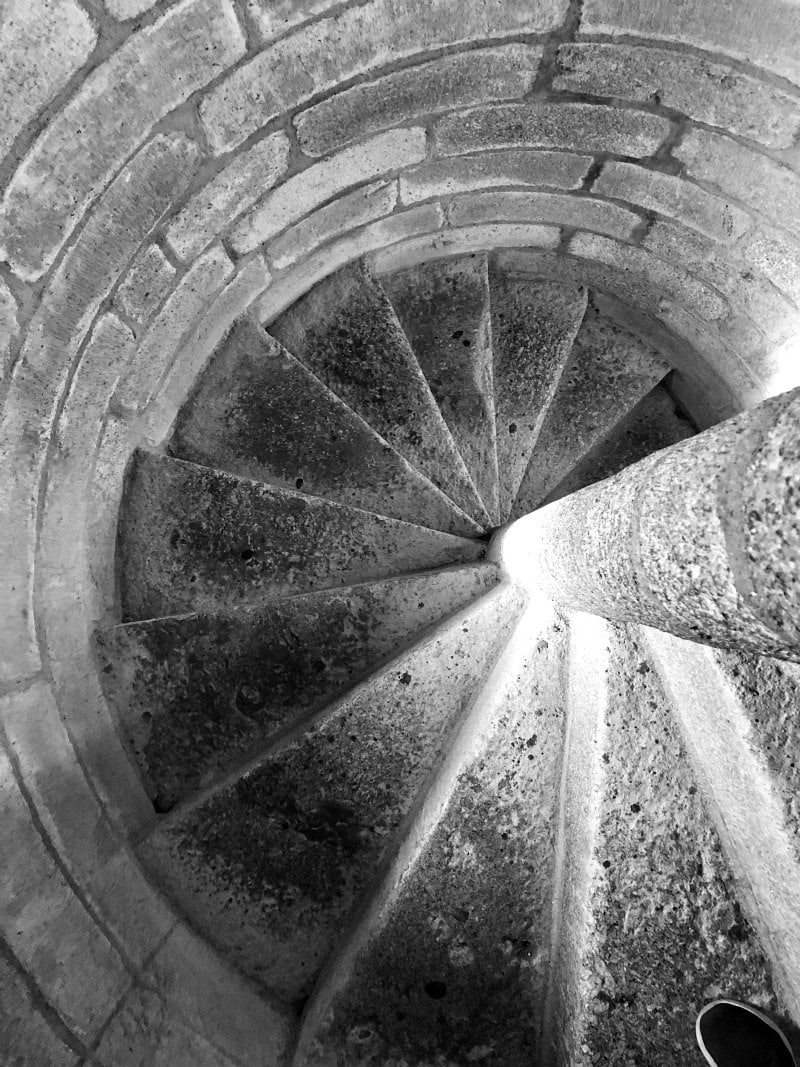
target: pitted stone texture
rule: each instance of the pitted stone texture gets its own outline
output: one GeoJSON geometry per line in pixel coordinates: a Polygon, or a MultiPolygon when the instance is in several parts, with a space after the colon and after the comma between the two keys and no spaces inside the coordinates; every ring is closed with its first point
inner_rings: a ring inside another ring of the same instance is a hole
{"type": "Polygon", "coordinates": [[[580,32],[619,35],[630,34],[686,44],[691,47],[728,55],[780,75],[800,85],[800,33],[793,4],[784,0],[769,0],[756,4],[747,3],[717,7],[711,10],[703,0],[689,0],[678,7],[653,3],[643,4],[636,0],[587,0],[581,14],[580,32]]]}
{"type": "Polygon", "coordinates": [[[4,194],[1,235],[3,255],[21,277],[31,280],[42,276],[95,197],[129,155],[144,141],[152,125],[236,60],[245,49],[242,35],[229,0],[185,0],[167,11],[160,21],[129,38],[108,60],[89,75],[71,101],[55,116],[20,164],[4,194]]]}
{"type": "Polygon", "coordinates": [[[125,620],[134,620],[191,610],[212,611],[243,606],[260,598],[300,594],[460,562],[472,562],[482,557],[482,544],[297,493],[290,492],[156,454],[138,453],[127,491],[120,527],[121,586],[125,620]]]}
{"type": "Polygon", "coordinates": [[[631,46],[620,43],[608,44],[582,43],[564,45],[559,48],[557,61],[559,73],[553,80],[553,89],[653,103],[678,110],[696,121],[721,128],[776,149],[791,147],[800,128],[797,97],[724,63],[670,49],[631,46]]]}
{"type": "Polygon", "coordinates": [[[787,239],[784,234],[760,228],[750,234],[741,247],[742,255],[767,276],[777,288],[787,295],[795,304],[800,305],[800,244],[787,239]]]}
{"type": "Polygon", "coordinates": [[[386,183],[378,181],[338,198],[330,204],[314,212],[301,222],[291,228],[269,243],[269,256],[276,269],[284,269],[313,252],[318,246],[351,230],[388,215],[395,209],[398,199],[398,181],[386,183]]]}
{"type": "Polygon", "coordinates": [[[466,152],[502,148],[555,148],[581,152],[607,152],[619,155],[639,157],[652,155],[670,131],[669,121],[651,113],[602,105],[578,103],[538,103],[526,105],[503,105],[483,107],[446,117],[435,125],[435,143],[441,155],[456,155],[466,152]]]}
{"type": "Polygon", "coordinates": [[[362,265],[346,268],[317,286],[270,326],[271,333],[402,455],[476,521],[483,524],[487,518],[462,459],[406,337],[382,288],[362,265]]]}
{"type": "Polygon", "coordinates": [[[181,411],[168,449],[173,456],[243,476],[455,534],[474,535],[478,529],[406,461],[274,339],[254,323],[245,320],[237,324],[194,389],[193,395],[181,411]]]}
{"type": "Polygon", "coordinates": [[[670,369],[667,361],[648,345],[599,315],[594,309],[589,309],[574,342],[571,356],[562,376],[557,393],[549,409],[510,516],[514,519],[536,508],[593,447],[613,432],[617,426],[670,369]]]}
{"type": "Polygon", "coordinates": [[[105,691],[114,705],[156,811],[162,813],[263,747],[272,735],[337,698],[440,619],[487,592],[498,580],[498,570],[488,563],[333,591],[293,597],[232,614],[179,616],[120,626],[99,636],[105,691]]]}
{"type": "Polygon", "coordinates": [[[298,222],[318,206],[348,188],[423,159],[426,153],[425,130],[415,127],[381,134],[314,165],[294,176],[262,200],[232,231],[231,244],[237,253],[244,254],[264,243],[292,224],[298,222]]]}
{"type": "Polygon", "coordinates": [[[480,189],[507,186],[538,186],[562,189],[576,189],[580,187],[592,161],[588,156],[532,150],[485,151],[479,154],[433,161],[404,171],[400,178],[401,199],[406,205],[433,197],[469,192],[480,189]]]}
{"type": "Polygon", "coordinates": [[[34,1002],[28,987],[15,968],[4,956],[0,956],[0,986],[3,992],[2,1015],[0,1019],[0,1045],[9,1063],[24,1065],[31,1064],[57,1064],[61,1067],[75,1067],[84,1060],[72,1049],[67,1047],[34,1002]]]}
{"type": "Polygon", "coordinates": [[[11,365],[12,351],[18,336],[17,302],[5,283],[0,278],[0,382],[4,378],[11,365]]]}
{"type": "Polygon", "coordinates": [[[616,205],[588,197],[511,191],[476,193],[456,198],[449,207],[448,216],[451,226],[456,227],[492,221],[514,221],[536,223],[550,223],[592,231],[626,240],[631,238],[636,227],[642,223],[642,217],[616,205]]]}
{"type": "Polygon", "coordinates": [[[471,751],[437,827],[406,877],[386,919],[357,960],[346,989],[339,995],[316,1041],[318,1055],[309,1056],[310,1064],[327,1063],[332,1052],[355,1067],[368,1065],[501,1063],[506,1067],[527,1067],[538,1062],[547,988],[563,710],[564,630],[558,623],[543,631],[510,681],[496,729],[477,751],[471,751]]]}
{"type": "Polygon", "coordinates": [[[507,517],[522,480],[548,409],[556,393],[561,376],[586,309],[586,290],[545,281],[533,281],[490,270],[492,330],[494,355],[494,382],[501,517],[507,517]]]}
{"type": "Polygon", "coordinates": [[[694,1021],[704,1002],[727,995],[776,1010],[769,962],[755,932],[742,913],[736,885],[673,718],[671,708],[641,648],[620,630],[613,639],[599,822],[590,898],[595,930],[585,949],[583,1040],[578,1065],[639,1062],[661,1067],[703,1062],[695,1044],[694,1021]]]}
{"type": "Polygon", "coordinates": [[[135,259],[118,289],[115,298],[115,304],[121,312],[136,323],[145,323],[163,301],[171,288],[176,271],[157,244],[152,244],[145,247],[135,259]]]}
{"type": "Polygon", "coordinates": [[[180,812],[149,839],[144,855],[193,921],[250,978],[299,1009],[333,947],[394,844],[394,840],[421,787],[509,637],[521,605],[519,594],[505,585],[460,612],[335,705],[302,734],[296,734],[249,773],[192,810],[180,812]]]}
{"type": "Polygon", "coordinates": [[[745,212],[682,178],[643,168],[629,163],[611,161],[605,164],[599,178],[592,184],[592,192],[631,203],[669,217],[718,241],[733,242],[749,229],[751,220],[745,212]]]}
{"type": "Polygon", "coordinates": [[[106,8],[112,16],[122,21],[130,19],[152,8],[158,0],[103,0],[106,8]]]}
{"type": "Polygon", "coordinates": [[[356,76],[366,74],[401,59],[441,48],[523,33],[544,33],[558,26],[567,8],[566,0],[546,0],[533,6],[523,0],[508,0],[500,6],[489,7],[476,0],[461,5],[456,19],[448,0],[370,0],[300,29],[269,46],[215,87],[201,104],[201,114],[209,140],[217,153],[231,149],[287,110],[356,76]]]}
{"type": "Polygon", "coordinates": [[[285,35],[297,26],[327,12],[332,8],[338,6],[340,0],[246,0],[246,8],[257,30],[259,38],[264,44],[285,35]]]}
{"type": "Polygon", "coordinates": [[[561,232],[557,227],[515,223],[491,223],[480,225],[448,229],[442,232],[414,238],[378,252],[372,258],[371,262],[377,273],[389,273],[409,267],[430,259],[447,258],[457,255],[485,253],[493,249],[533,247],[540,249],[555,249],[561,242],[561,232]]]}
{"type": "Polygon", "coordinates": [[[499,48],[475,50],[445,57],[391,74],[370,83],[358,85],[312,107],[295,118],[294,123],[301,148],[309,155],[320,156],[400,123],[417,120],[418,116],[487,102],[522,98],[531,90],[543,49],[519,44],[510,44],[499,48]]]}
{"type": "Polygon", "coordinates": [[[741,145],[729,138],[703,130],[692,130],[672,153],[684,163],[688,176],[710,183],[743,203],[751,213],[758,213],[780,229],[786,229],[796,235],[800,234],[800,180],[795,173],[758,152],[741,145]]]}
{"type": "Polygon", "coordinates": [[[384,278],[382,282],[479,494],[493,522],[498,522],[498,481],[495,430],[490,311],[486,257],[484,255],[424,265],[384,278]]]}
{"type": "Polygon", "coordinates": [[[0,79],[0,156],[8,151],[16,137],[46,104],[50,102],[88,58],[96,42],[97,36],[86,13],[75,0],[7,0],[0,14],[0,38],[3,42],[2,75],[0,79]]]}
{"type": "Polygon", "coordinates": [[[284,133],[279,132],[266,138],[247,151],[236,156],[232,162],[197,193],[167,227],[166,238],[171,249],[181,260],[191,260],[232,222],[282,179],[288,169],[289,141],[284,133]]]}

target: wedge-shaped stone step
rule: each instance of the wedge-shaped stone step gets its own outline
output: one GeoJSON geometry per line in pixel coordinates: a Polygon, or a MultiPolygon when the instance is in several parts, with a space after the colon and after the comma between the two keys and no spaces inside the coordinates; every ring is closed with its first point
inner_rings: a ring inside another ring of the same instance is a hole
{"type": "Polygon", "coordinates": [[[477,534],[479,528],[296,359],[256,323],[246,319],[236,325],[201,378],[179,417],[169,454],[229,472],[460,535],[477,534]]]}
{"type": "Polygon", "coordinates": [[[407,339],[383,289],[361,262],[344,268],[323,281],[271,324],[268,331],[411,463],[479,523],[488,524],[488,518],[471,481],[466,468],[407,339]]]}
{"type": "Polygon", "coordinates": [[[692,436],[696,431],[691,423],[679,411],[673,398],[665,387],[657,386],[640,401],[612,430],[609,436],[593,447],[541,503],[548,503],[615,474],[652,453],[692,436]]]}
{"type": "Polygon", "coordinates": [[[556,394],[548,410],[511,513],[514,519],[535,509],[593,447],[609,436],[612,431],[670,370],[669,362],[647,344],[600,315],[594,308],[589,308],[576,337],[556,394]]]}
{"type": "Polygon", "coordinates": [[[151,618],[189,611],[211,611],[239,606],[263,597],[277,598],[481,559],[484,544],[260,483],[162,455],[138,451],[129,477],[118,538],[123,616],[126,621],[151,618]]]}
{"type": "Polygon", "coordinates": [[[330,951],[392,847],[393,839],[411,810],[420,787],[436,765],[452,731],[473,700],[510,633],[521,608],[520,594],[502,585],[457,614],[304,727],[268,751],[247,771],[172,812],[142,847],[142,854],[191,921],[245,974],[282,1001],[301,1007],[330,951]]]}
{"type": "Polygon", "coordinates": [[[502,683],[503,693],[492,713],[492,728],[466,756],[439,821],[384,910],[309,1045],[308,1063],[445,1064],[497,1063],[509,1067],[526,1067],[541,1062],[539,1052],[547,989],[563,724],[564,626],[556,621],[536,631],[502,683]]]}
{"type": "Polygon", "coordinates": [[[301,595],[230,613],[181,615],[121,625],[97,635],[103,667],[100,677],[140,768],[149,795],[157,811],[164,812],[245,758],[277,731],[334,699],[436,622],[487,592],[497,582],[498,572],[494,564],[482,563],[335,590],[301,595]]]}
{"type": "Polygon", "coordinates": [[[484,504],[494,522],[498,522],[498,484],[492,368],[491,329],[486,255],[475,254],[455,259],[429,262],[383,278],[382,283],[389,297],[484,504]]]}
{"type": "Polygon", "coordinates": [[[587,305],[586,290],[556,282],[506,274],[490,269],[497,452],[500,477],[500,501],[502,517],[508,516],[534,449],[543,422],[557,389],[587,305]]]}

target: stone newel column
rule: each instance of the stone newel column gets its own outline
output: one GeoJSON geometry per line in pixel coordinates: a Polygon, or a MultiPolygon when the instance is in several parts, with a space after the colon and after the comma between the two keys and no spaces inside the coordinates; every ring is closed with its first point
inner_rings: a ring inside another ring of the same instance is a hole
{"type": "Polygon", "coordinates": [[[615,476],[547,506],[509,525],[498,533],[492,551],[513,578],[567,608],[597,613],[608,618],[646,624],[688,638],[728,647],[746,648],[800,661],[800,392],[797,388],[692,438],[652,455],[615,476]]]}

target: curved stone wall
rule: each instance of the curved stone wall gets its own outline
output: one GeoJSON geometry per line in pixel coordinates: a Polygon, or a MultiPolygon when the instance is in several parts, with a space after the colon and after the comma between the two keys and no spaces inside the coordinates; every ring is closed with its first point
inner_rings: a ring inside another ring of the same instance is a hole
{"type": "Polygon", "coordinates": [[[247,311],[267,322],[319,279],[364,254],[379,273],[436,255],[496,246],[518,269],[586,282],[616,317],[669,352],[679,371],[676,387],[701,421],[711,422],[799,382],[800,286],[800,15],[792,0],[662,3],[633,0],[463,0],[373,0],[331,3],[310,0],[9,0],[0,14],[0,192],[0,570],[4,608],[0,624],[2,855],[0,981],[8,1017],[0,1047],[21,1050],[19,1063],[175,1062],[175,1049],[195,1062],[273,1062],[285,1040],[276,1016],[191,934],[148,885],[129,846],[152,816],[102,700],[89,638],[96,623],[114,612],[113,540],[124,468],[136,443],[161,441],[192,381],[234,318],[247,311]]]}

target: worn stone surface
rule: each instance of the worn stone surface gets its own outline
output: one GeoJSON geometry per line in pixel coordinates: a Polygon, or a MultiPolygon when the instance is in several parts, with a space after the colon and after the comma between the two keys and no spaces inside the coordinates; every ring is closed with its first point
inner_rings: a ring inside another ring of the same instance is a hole
{"type": "Polygon", "coordinates": [[[797,109],[797,97],[731,65],[670,49],[612,44],[581,43],[562,45],[558,51],[558,74],[553,80],[553,89],[653,103],[674,109],[699,122],[718,127],[776,149],[791,147],[800,127],[797,109]]]}
{"type": "Polygon", "coordinates": [[[307,594],[227,614],[178,616],[124,625],[97,635],[104,666],[101,679],[136,758],[155,810],[161,814],[264,746],[269,736],[339,696],[441,618],[488,591],[498,580],[497,568],[487,563],[354,587],[339,591],[307,594]]]}
{"type": "Polygon", "coordinates": [[[96,42],[97,35],[86,13],[75,0],[8,0],[0,15],[0,36],[3,42],[2,76],[0,80],[0,153],[6,154],[16,137],[46,104],[53,99],[89,56],[96,42]]]}
{"type": "Polygon", "coordinates": [[[558,390],[547,413],[511,513],[513,519],[536,508],[583,458],[593,448],[610,435],[624,419],[669,370],[668,362],[648,345],[612,323],[590,307],[573,342],[572,353],[560,381],[558,390]]]}
{"type": "Polygon", "coordinates": [[[500,105],[477,108],[446,117],[435,125],[435,141],[438,151],[444,155],[456,155],[464,152],[503,148],[555,148],[581,152],[608,152],[620,155],[640,157],[652,155],[669,132],[669,121],[650,113],[600,105],[577,103],[538,103],[525,105],[500,105]]]}
{"type": "Polygon", "coordinates": [[[338,0],[266,0],[246,0],[246,7],[249,15],[256,27],[260,40],[266,43],[285,35],[296,26],[325,13],[333,7],[338,6],[338,0]]]}
{"type": "Polygon", "coordinates": [[[414,127],[381,134],[363,143],[344,150],[331,158],[313,165],[288,180],[267,196],[235,226],[231,234],[231,244],[237,253],[243,254],[254,249],[292,224],[298,222],[318,206],[348,188],[424,159],[426,151],[424,129],[414,127]]]}
{"type": "Polygon", "coordinates": [[[524,0],[509,0],[501,6],[489,8],[477,1],[462,5],[456,20],[446,0],[368,0],[298,30],[269,46],[215,87],[201,105],[201,114],[212,146],[219,152],[234,147],[283,112],[354,77],[379,69],[397,60],[441,48],[522,33],[541,33],[558,26],[567,8],[566,0],[547,0],[533,7],[524,0]]]}
{"type": "Polygon", "coordinates": [[[145,323],[160,305],[170,291],[176,271],[157,244],[151,244],[146,246],[137,256],[128,271],[118,289],[115,298],[115,304],[122,313],[137,323],[145,323]]]}
{"type": "Polygon", "coordinates": [[[18,337],[18,309],[16,301],[5,283],[0,278],[0,382],[5,377],[11,365],[13,348],[18,337]]]}
{"type": "Polygon", "coordinates": [[[0,957],[0,987],[3,995],[0,1007],[0,1047],[9,1063],[18,1064],[22,1067],[41,1065],[61,1065],[65,1067],[74,1067],[81,1061],[78,1053],[64,1043],[64,1033],[56,1034],[50,1023],[56,1020],[46,1018],[40,1010],[40,1005],[35,1004],[30,991],[14,966],[4,956],[0,957]]]}
{"type": "Polygon", "coordinates": [[[361,266],[344,269],[322,283],[269,326],[271,333],[402,455],[480,524],[488,519],[456,446],[406,337],[382,288],[361,266]]]}
{"type": "Polygon", "coordinates": [[[268,755],[251,772],[193,809],[177,813],[148,840],[144,854],[206,935],[235,959],[242,972],[298,1010],[381,862],[387,856],[425,778],[437,762],[457,722],[469,708],[486,673],[508,639],[520,607],[520,596],[505,585],[458,614],[345,698],[311,728],[268,755]]]}
{"type": "Polygon", "coordinates": [[[741,246],[742,253],[752,264],[763,272],[777,288],[786,294],[796,304],[800,305],[800,244],[790,241],[784,234],[762,228],[751,232],[741,246]]]}
{"type": "Polygon", "coordinates": [[[451,55],[391,74],[370,83],[358,85],[310,108],[293,120],[301,147],[308,155],[319,156],[402,122],[414,121],[421,115],[500,100],[517,99],[525,96],[532,86],[542,53],[541,47],[511,44],[499,48],[472,50],[461,54],[451,55]]]}
{"type": "Polygon", "coordinates": [[[549,961],[556,817],[563,718],[563,627],[557,623],[541,633],[509,687],[492,737],[469,756],[439,823],[404,882],[385,922],[359,957],[345,992],[335,1002],[309,1062],[326,1063],[332,1052],[354,1067],[374,1063],[401,1065],[481,1063],[525,1067],[538,1062],[549,961]]]}
{"type": "Polygon", "coordinates": [[[455,227],[501,220],[537,223],[551,223],[593,231],[625,240],[631,238],[635,229],[642,223],[642,217],[621,207],[588,197],[512,191],[475,193],[455,198],[449,209],[448,216],[451,225],[455,227]]]}
{"type": "Polygon", "coordinates": [[[382,279],[382,284],[387,293],[486,509],[493,521],[498,522],[498,481],[495,430],[490,311],[486,256],[479,255],[422,265],[382,279]]]}
{"type": "Polygon", "coordinates": [[[567,287],[556,283],[519,278],[491,269],[490,274],[496,423],[501,516],[508,516],[550,404],[555,396],[561,376],[586,308],[586,291],[576,287],[567,287]]]}
{"type": "Polygon", "coordinates": [[[483,254],[495,249],[506,248],[517,249],[521,248],[556,249],[561,242],[561,230],[556,227],[533,224],[511,223],[489,223],[481,225],[446,229],[441,232],[418,236],[377,252],[370,259],[371,266],[379,274],[392,273],[434,259],[465,255],[483,254]]]}
{"type": "Polygon", "coordinates": [[[130,19],[148,10],[154,6],[157,0],[103,0],[106,8],[112,16],[122,21],[130,19]]]}
{"type": "Polygon", "coordinates": [[[682,178],[643,168],[629,163],[609,161],[591,187],[594,193],[622,200],[664,215],[719,241],[734,241],[750,227],[750,219],[745,212],[682,178]]]}
{"type": "Polygon", "coordinates": [[[477,533],[479,528],[462,513],[277,342],[254,323],[243,321],[236,325],[181,412],[168,449],[171,455],[249,478],[465,536],[477,533]]]}
{"type": "Polygon", "coordinates": [[[146,136],[151,126],[240,56],[245,45],[229,0],[184,0],[166,11],[162,20],[136,34],[87,77],[77,93],[48,126],[24,158],[4,193],[0,231],[2,254],[22,278],[36,279],[46,270],[94,198],[146,136]]]}
{"type": "Polygon", "coordinates": [[[591,162],[591,157],[572,154],[520,149],[522,150],[488,151],[473,155],[432,161],[404,171],[400,178],[401,200],[405,203],[413,203],[436,196],[444,196],[488,188],[507,186],[538,186],[571,189],[579,188],[591,162]]]}
{"type": "Polygon", "coordinates": [[[284,177],[288,167],[289,144],[286,134],[279,132],[267,137],[247,151],[237,155],[225,168],[194,195],[167,228],[166,236],[169,246],[180,259],[191,260],[234,220],[284,177]]]}
{"type": "Polygon", "coordinates": [[[140,452],[133,468],[121,521],[120,546],[123,616],[131,621],[188,610],[205,611],[241,606],[258,598],[297,594],[481,558],[483,544],[250,481],[177,460],[140,452]]]}

